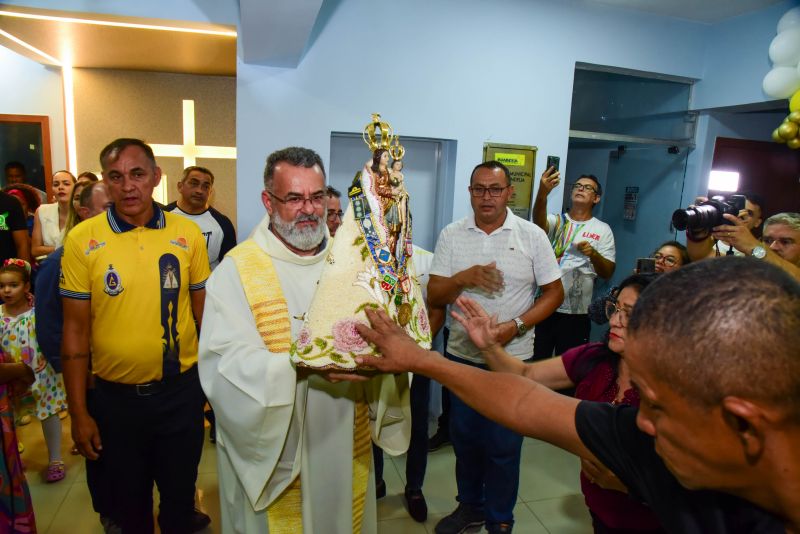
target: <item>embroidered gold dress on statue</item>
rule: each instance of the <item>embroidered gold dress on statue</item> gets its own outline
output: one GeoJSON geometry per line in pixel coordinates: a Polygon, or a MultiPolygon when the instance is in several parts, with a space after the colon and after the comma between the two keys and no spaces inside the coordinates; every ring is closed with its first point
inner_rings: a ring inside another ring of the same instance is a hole
{"type": "Polygon", "coordinates": [[[385,143],[368,143],[374,150],[373,166],[368,162],[356,176],[348,192],[349,204],[324,266],[319,285],[299,336],[289,350],[295,365],[323,369],[356,370],[355,356],[376,354],[374,349],[361,338],[354,326],[359,323],[368,324],[364,311],[368,307],[383,308],[421,347],[430,348],[430,327],[422,293],[411,259],[413,254],[411,217],[407,193],[402,183],[393,188],[386,170],[377,167],[381,154],[389,151],[388,144],[394,139],[384,135],[385,143]]]}

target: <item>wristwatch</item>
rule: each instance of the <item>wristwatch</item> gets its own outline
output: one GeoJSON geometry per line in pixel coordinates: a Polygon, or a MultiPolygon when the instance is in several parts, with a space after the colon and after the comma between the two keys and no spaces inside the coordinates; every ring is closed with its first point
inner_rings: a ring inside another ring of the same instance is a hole
{"type": "Polygon", "coordinates": [[[517,331],[517,335],[520,336],[524,335],[528,331],[528,327],[525,324],[520,317],[518,317],[513,319],[513,321],[516,325],[517,331]]]}
{"type": "Polygon", "coordinates": [[[766,250],[763,246],[759,245],[757,245],[752,249],[751,253],[751,257],[752,256],[759,259],[763,259],[766,255],[766,250]]]}

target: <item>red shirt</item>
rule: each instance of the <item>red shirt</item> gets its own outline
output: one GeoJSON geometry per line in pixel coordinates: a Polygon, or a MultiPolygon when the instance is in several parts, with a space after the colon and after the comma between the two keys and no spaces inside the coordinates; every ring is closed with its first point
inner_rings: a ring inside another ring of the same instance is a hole
{"type": "MultiPolygon", "coordinates": [[[[632,388],[625,391],[621,402],[615,402],[619,388],[616,382],[618,359],[604,343],[589,343],[569,350],[561,356],[567,375],[576,386],[575,395],[578,399],[629,405],[638,407],[640,400],[637,392],[632,388]]],[[[660,524],[650,508],[619,491],[605,489],[589,481],[582,471],[580,477],[582,489],[588,509],[605,525],[612,528],[648,531],[660,531],[660,524]]]]}

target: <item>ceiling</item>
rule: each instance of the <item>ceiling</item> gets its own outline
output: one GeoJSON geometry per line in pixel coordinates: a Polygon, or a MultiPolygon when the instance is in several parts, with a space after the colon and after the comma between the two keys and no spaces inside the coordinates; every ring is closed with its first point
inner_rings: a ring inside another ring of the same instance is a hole
{"type": "Polygon", "coordinates": [[[230,26],[180,21],[172,21],[26,8],[0,4],[0,44],[40,63],[59,66],[68,64],[73,67],[106,68],[233,76],[236,72],[236,27],[230,26]]]}
{"type": "MultiPolygon", "coordinates": [[[[38,62],[53,65],[67,64],[76,67],[123,69],[234,76],[236,71],[237,51],[237,32],[234,26],[38,9],[0,4],[0,44],[38,62]]],[[[243,62],[290,68],[297,66],[309,41],[313,26],[327,5],[335,4],[340,0],[239,0],[241,27],[240,36],[243,62]]],[[[713,23],[771,6],[782,0],[573,0],[576,4],[599,5],[672,17],[704,23],[713,23]]]]}
{"type": "Polygon", "coordinates": [[[653,14],[678,18],[697,22],[714,23],[751,12],[760,10],[783,1],[784,0],[580,0],[584,3],[604,5],[619,8],[647,12],[653,14]]]}

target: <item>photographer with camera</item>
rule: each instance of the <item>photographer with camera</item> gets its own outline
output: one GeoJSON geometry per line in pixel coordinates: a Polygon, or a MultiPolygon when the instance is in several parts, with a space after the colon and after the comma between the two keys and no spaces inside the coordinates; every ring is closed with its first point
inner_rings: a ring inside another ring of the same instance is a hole
{"type": "Polygon", "coordinates": [[[763,202],[757,195],[750,194],[744,195],[732,195],[728,198],[720,197],[714,197],[710,200],[705,197],[698,197],[695,204],[684,210],[677,210],[673,215],[673,225],[679,230],[686,230],[688,252],[691,261],[728,255],[743,255],[728,241],[712,234],[713,227],[722,224],[726,224],[720,217],[725,213],[730,213],[738,217],[751,235],[762,224],[763,202]]]}

